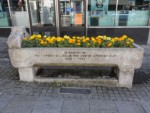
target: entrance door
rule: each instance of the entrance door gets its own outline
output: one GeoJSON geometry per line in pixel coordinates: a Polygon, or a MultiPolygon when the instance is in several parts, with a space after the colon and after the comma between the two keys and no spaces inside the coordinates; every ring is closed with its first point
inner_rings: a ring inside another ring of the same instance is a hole
{"type": "Polygon", "coordinates": [[[29,0],[29,4],[30,14],[31,25],[32,33],[35,34],[39,34],[39,33],[43,35],[51,36],[56,35],[55,19],[54,0],[29,0]]]}
{"type": "Polygon", "coordinates": [[[85,19],[86,21],[85,12],[86,8],[84,7],[86,6],[85,3],[86,0],[59,0],[59,13],[60,17],[59,21],[60,25],[60,35],[63,36],[65,35],[74,36],[74,35],[81,36],[85,35],[85,19]]]}

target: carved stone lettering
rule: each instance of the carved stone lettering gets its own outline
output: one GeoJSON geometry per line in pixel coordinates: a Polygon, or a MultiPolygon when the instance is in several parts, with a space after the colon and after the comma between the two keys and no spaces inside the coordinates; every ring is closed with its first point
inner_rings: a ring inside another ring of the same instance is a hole
{"type": "Polygon", "coordinates": [[[66,60],[87,60],[93,58],[101,58],[112,57],[110,58],[115,57],[117,56],[115,55],[110,55],[98,53],[93,55],[89,54],[85,52],[77,51],[78,52],[71,51],[67,52],[69,51],[65,51],[61,54],[57,53],[59,54],[54,53],[56,54],[51,53],[47,54],[42,54],[38,55],[40,54],[35,54],[34,57],[42,57],[57,58],[64,58],[66,60]]]}

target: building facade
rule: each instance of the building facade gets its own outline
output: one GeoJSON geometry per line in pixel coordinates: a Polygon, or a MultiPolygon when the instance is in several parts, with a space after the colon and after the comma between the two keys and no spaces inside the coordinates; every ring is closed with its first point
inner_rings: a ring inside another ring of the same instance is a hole
{"type": "Polygon", "coordinates": [[[69,36],[78,35],[94,36],[101,35],[107,35],[112,37],[124,35],[125,34],[135,39],[136,43],[141,44],[150,44],[150,0],[0,0],[0,36],[8,36],[10,33],[11,27],[16,26],[25,26],[30,34],[34,34],[51,35],[49,36],[58,35],[56,36],[71,35],[69,36]]]}

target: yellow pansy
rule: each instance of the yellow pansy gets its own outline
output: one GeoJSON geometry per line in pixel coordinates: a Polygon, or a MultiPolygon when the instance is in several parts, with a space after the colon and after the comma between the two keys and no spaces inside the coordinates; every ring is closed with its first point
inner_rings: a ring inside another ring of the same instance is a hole
{"type": "Polygon", "coordinates": [[[73,39],[69,39],[69,43],[72,44],[73,43],[73,39]]]}
{"type": "Polygon", "coordinates": [[[80,41],[82,40],[77,40],[78,43],[82,42],[80,41]]]}
{"type": "Polygon", "coordinates": [[[59,42],[63,40],[61,39],[63,38],[59,37],[57,38],[57,42],[59,42]]]}
{"type": "Polygon", "coordinates": [[[82,44],[80,43],[75,44],[78,46],[79,46],[82,44]]]}
{"type": "Polygon", "coordinates": [[[32,40],[35,38],[33,35],[32,36],[31,35],[29,39],[32,40]]]}
{"type": "Polygon", "coordinates": [[[37,38],[41,38],[43,37],[39,34],[38,33],[37,38]]]}
{"type": "Polygon", "coordinates": [[[131,43],[127,41],[126,44],[129,45],[131,43]]]}
{"type": "Polygon", "coordinates": [[[112,45],[112,43],[110,43],[106,46],[111,47],[112,45]]]}
{"type": "Polygon", "coordinates": [[[23,38],[24,41],[28,40],[26,39],[28,38],[23,38]]]}

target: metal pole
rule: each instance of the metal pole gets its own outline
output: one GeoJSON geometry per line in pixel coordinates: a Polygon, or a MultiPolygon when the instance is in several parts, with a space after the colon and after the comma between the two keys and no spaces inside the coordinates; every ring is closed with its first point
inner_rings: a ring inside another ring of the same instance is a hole
{"type": "Polygon", "coordinates": [[[10,2],[11,1],[7,0],[9,12],[11,21],[12,27],[13,25],[12,18],[13,20],[12,16],[11,7],[10,2]]]}
{"type": "Polygon", "coordinates": [[[117,0],[116,0],[116,10],[115,15],[114,24],[116,27],[116,22],[118,9],[118,5],[119,1],[117,0]]]}
{"type": "Polygon", "coordinates": [[[88,33],[88,0],[85,0],[86,4],[86,6],[85,16],[86,20],[85,18],[86,22],[85,20],[85,28],[86,26],[85,30],[86,28],[85,33],[87,37],[88,33]]]}
{"type": "Polygon", "coordinates": [[[30,9],[29,2],[29,0],[27,0],[27,11],[29,19],[30,34],[32,35],[33,31],[32,30],[32,22],[30,9]]]}
{"type": "Polygon", "coordinates": [[[60,36],[60,26],[59,17],[60,19],[59,12],[59,1],[57,0],[53,0],[55,1],[54,5],[55,3],[55,18],[56,28],[56,32],[57,36],[60,36]]]}

